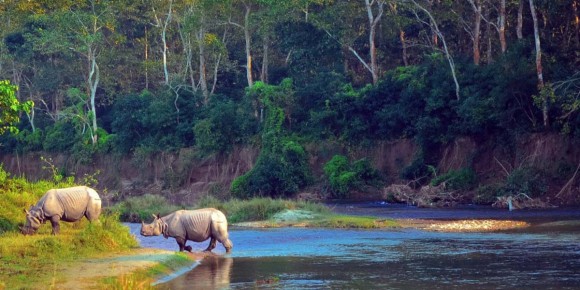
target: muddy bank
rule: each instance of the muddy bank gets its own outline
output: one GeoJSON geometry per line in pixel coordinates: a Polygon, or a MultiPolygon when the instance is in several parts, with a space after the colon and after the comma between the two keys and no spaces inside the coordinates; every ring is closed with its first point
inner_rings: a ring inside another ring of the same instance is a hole
{"type": "MultiPolygon", "coordinates": [[[[79,180],[90,176],[98,180],[97,189],[101,191],[105,204],[117,201],[129,196],[136,196],[148,193],[162,194],[172,202],[194,202],[201,196],[211,193],[215,195],[228,195],[231,182],[238,176],[247,172],[253,167],[260,149],[248,146],[238,148],[227,154],[200,158],[194,149],[184,148],[176,152],[162,152],[146,155],[120,156],[109,154],[94,156],[91,160],[79,161],[67,154],[52,154],[45,152],[28,153],[23,155],[13,154],[4,154],[0,156],[4,169],[15,176],[26,176],[28,180],[51,179],[53,172],[46,170],[52,166],[66,176],[74,176],[79,180]]],[[[438,175],[464,168],[472,168],[478,177],[477,186],[490,185],[503,182],[513,173],[529,167],[537,167],[544,171],[546,192],[541,199],[555,205],[580,205],[580,174],[574,174],[580,162],[580,146],[573,140],[559,134],[529,134],[507,144],[499,145],[492,140],[481,142],[467,137],[454,140],[431,153],[426,164],[434,167],[438,175]]],[[[306,144],[311,172],[317,178],[323,175],[323,167],[336,153],[347,156],[352,160],[367,158],[385,179],[385,186],[396,184],[408,184],[410,180],[401,180],[401,173],[417,159],[420,149],[412,140],[402,139],[390,142],[378,142],[369,148],[353,149],[337,143],[326,143],[306,144]]],[[[352,192],[352,198],[367,199],[381,197],[381,189],[371,191],[352,192]]],[[[301,194],[324,197],[325,193],[316,185],[301,194]]],[[[465,196],[469,193],[459,192],[454,194],[465,196]]]]}

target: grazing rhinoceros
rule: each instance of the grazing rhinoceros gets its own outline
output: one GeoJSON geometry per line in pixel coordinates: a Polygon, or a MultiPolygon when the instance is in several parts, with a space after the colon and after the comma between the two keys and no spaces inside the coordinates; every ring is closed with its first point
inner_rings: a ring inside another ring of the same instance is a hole
{"type": "Polygon", "coordinates": [[[94,189],[84,186],[73,187],[60,189],[52,189],[46,192],[38,202],[28,210],[24,209],[26,216],[26,225],[20,229],[24,235],[36,233],[41,224],[46,222],[46,220],[50,220],[52,225],[52,235],[58,234],[60,229],[59,222],[60,220],[68,222],[75,222],[79,220],[84,216],[90,221],[98,220],[101,212],[101,199],[94,189]]]}
{"type": "Polygon", "coordinates": [[[171,237],[175,238],[179,246],[180,251],[186,250],[191,252],[191,246],[186,246],[186,242],[189,240],[196,242],[202,242],[211,237],[211,240],[208,246],[204,251],[212,251],[216,246],[216,240],[223,244],[228,254],[234,246],[228,236],[228,226],[226,216],[220,211],[213,208],[207,208],[196,210],[179,210],[163,217],[154,214],[154,221],[150,224],[146,224],[142,222],[141,235],[146,236],[157,236],[161,234],[166,238],[171,237]]]}

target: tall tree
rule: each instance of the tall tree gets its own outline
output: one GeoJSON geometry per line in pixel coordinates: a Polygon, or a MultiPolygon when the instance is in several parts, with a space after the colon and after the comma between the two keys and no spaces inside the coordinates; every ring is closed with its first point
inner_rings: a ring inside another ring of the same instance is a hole
{"type": "Polygon", "coordinates": [[[443,44],[444,52],[450,68],[455,85],[455,91],[457,100],[461,99],[460,98],[460,87],[459,83],[457,79],[455,63],[452,56],[444,36],[439,27],[432,13],[421,4],[414,0],[410,0],[418,10],[424,13],[428,17],[429,21],[424,21],[417,11],[414,11],[416,17],[420,22],[424,23],[430,27],[434,34],[436,34],[441,40],[443,44]]]}
{"type": "Polygon", "coordinates": [[[108,30],[107,25],[111,27],[111,22],[114,18],[109,1],[88,0],[86,5],[80,5],[73,7],[69,10],[72,21],[66,24],[63,32],[67,33],[71,33],[73,46],[72,49],[85,58],[87,67],[85,76],[87,84],[90,103],[90,109],[91,123],[90,134],[93,145],[97,143],[97,129],[98,131],[97,119],[96,100],[97,90],[99,86],[101,72],[98,63],[98,57],[101,49],[105,46],[103,31],[108,30]]]}
{"type": "Polygon", "coordinates": [[[257,8],[257,4],[252,0],[233,0],[233,4],[231,12],[233,17],[234,12],[239,10],[235,8],[241,6],[240,11],[243,11],[243,15],[240,20],[234,20],[231,16],[227,23],[235,26],[243,31],[245,45],[246,63],[245,67],[246,69],[246,76],[248,87],[253,86],[254,81],[253,77],[252,68],[253,64],[252,51],[252,35],[251,18],[253,10],[257,8]]]}
{"type": "Polygon", "coordinates": [[[536,54],[535,61],[536,65],[537,81],[538,91],[542,97],[542,101],[543,123],[545,128],[549,128],[548,103],[548,95],[543,92],[545,84],[544,83],[542,61],[542,55],[540,35],[537,13],[536,12],[536,8],[533,0],[529,0],[530,11],[532,16],[534,29],[535,50],[536,54]]]}

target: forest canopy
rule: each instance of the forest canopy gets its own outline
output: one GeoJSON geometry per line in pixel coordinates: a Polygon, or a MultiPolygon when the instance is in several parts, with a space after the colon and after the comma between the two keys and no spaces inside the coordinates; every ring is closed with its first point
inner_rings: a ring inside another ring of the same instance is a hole
{"type": "Polygon", "coordinates": [[[7,0],[0,2],[0,79],[10,80],[18,89],[15,96],[21,103],[32,102],[36,105],[16,124],[21,133],[0,135],[0,150],[7,152],[27,152],[34,151],[69,152],[82,159],[99,152],[127,153],[167,151],[193,146],[206,154],[227,152],[237,145],[259,144],[258,139],[267,137],[271,118],[278,118],[280,125],[276,130],[280,142],[332,140],[351,146],[363,146],[379,140],[413,138],[426,151],[461,135],[503,139],[531,132],[554,131],[580,139],[580,0],[310,0],[144,0],[27,1],[7,0]]]}

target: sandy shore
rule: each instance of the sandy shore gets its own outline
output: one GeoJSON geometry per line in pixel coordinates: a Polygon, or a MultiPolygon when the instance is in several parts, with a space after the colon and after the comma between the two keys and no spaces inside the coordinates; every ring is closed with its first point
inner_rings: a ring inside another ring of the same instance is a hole
{"type": "MultiPolygon", "coordinates": [[[[136,271],[153,267],[171,258],[177,252],[164,250],[148,248],[141,248],[118,254],[112,254],[104,257],[82,261],[65,266],[59,273],[65,273],[53,282],[55,289],[77,290],[80,289],[98,289],[99,281],[105,278],[112,277],[119,277],[136,271]]],[[[192,264],[203,259],[208,254],[202,253],[187,253],[192,260],[192,264]]]]}

